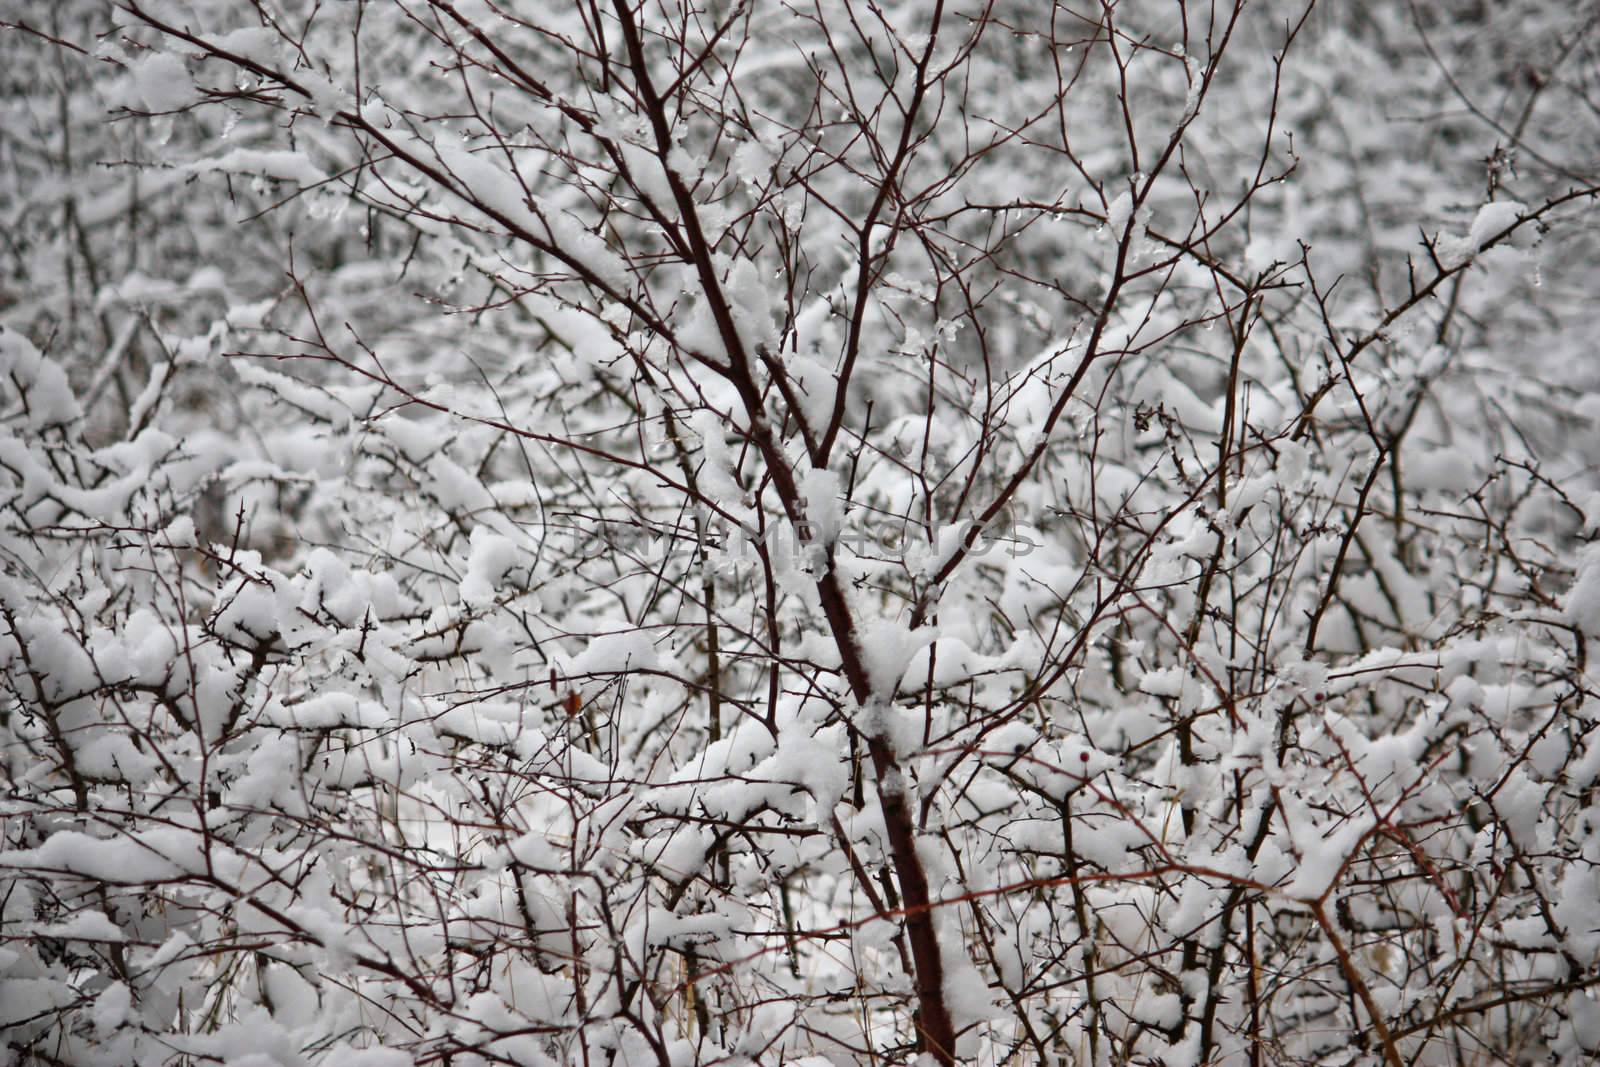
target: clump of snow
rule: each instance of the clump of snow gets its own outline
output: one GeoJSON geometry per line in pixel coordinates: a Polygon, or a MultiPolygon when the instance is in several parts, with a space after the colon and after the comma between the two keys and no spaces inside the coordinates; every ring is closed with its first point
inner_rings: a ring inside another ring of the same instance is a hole
{"type": "Polygon", "coordinates": [[[162,532],[161,540],[173,548],[195,548],[198,543],[196,529],[193,519],[186,515],[173,519],[162,532]]]}
{"type": "Polygon", "coordinates": [[[1183,55],[1188,83],[1183,114],[1179,124],[1189,123],[1198,113],[1205,85],[1203,66],[1195,57],[1183,55]]]}
{"type": "Polygon", "coordinates": [[[833,471],[823,468],[812,468],[801,477],[800,490],[805,502],[805,514],[811,528],[810,533],[813,543],[828,546],[837,540],[843,525],[843,503],[839,476],[833,471]]]}
{"type": "Polygon", "coordinates": [[[37,428],[70,422],[80,417],[81,411],[65,373],[59,365],[44,356],[19,332],[0,326],[0,381],[6,381],[19,390],[27,411],[29,426],[37,428]]]}
{"type": "Polygon", "coordinates": [[[79,912],[66,922],[45,927],[36,931],[37,935],[57,938],[109,942],[121,942],[126,940],[125,933],[100,910],[79,912]]]}
{"type": "Polygon", "coordinates": [[[1600,542],[1584,547],[1578,561],[1575,579],[1565,598],[1565,619],[1589,634],[1600,634],[1600,542]]]}
{"type": "Polygon", "coordinates": [[[1490,799],[1496,815],[1519,848],[1532,852],[1536,843],[1536,834],[1540,813],[1546,797],[1547,787],[1534,782],[1521,767],[1516,767],[1490,799]]]}
{"type": "Polygon", "coordinates": [[[733,169],[742,180],[753,185],[759,185],[767,181],[771,176],[771,172],[777,161],[772,152],[765,147],[759,140],[752,139],[743,143],[733,154],[733,169]]]}
{"type": "Polygon", "coordinates": [[[1141,679],[1138,687],[1141,692],[1160,697],[1175,698],[1181,694],[1187,673],[1182,667],[1173,666],[1146,672],[1141,679]]]}
{"type": "Polygon", "coordinates": [[[1524,204],[1514,201],[1499,201],[1486,204],[1480,208],[1470,228],[1467,240],[1475,251],[1481,250],[1494,237],[1516,223],[1526,209],[1524,204]]]}
{"type": "Polygon", "coordinates": [[[300,72],[301,81],[306,84],[312,100],[314,110],[318,116],[331,123],[343,111],[352,111],[356,110],[351,96],[345,89],[314,70],[304,70],[300,72]]]}
{"type": "Polygon", "coordinates": [[[659,658],[653,645],[644,632],[629,629],[596,637],[590,642],[585,651],[575,658],[567,669],[567,673],[574,676],[617,673],[629,670],[654,669],[659,666],[659,658]]]}
{"type": "Polygon", "coordinates": [[[129,987],[121,982],[113,982],[102,991],[95,1001],[91,1016],[96,1032],[102,1036],[111,1033],[127,1021],[132,1010],[132,996],[129,987]]]}
{"type": "Polygon", "coordinates": [[[281,150],[272,151],[239,148],[213,158],[197,161],[180,169],[186,172],[197,173],[215,172],[253,174],[279,180],[291,181],[307,186],[326,181],[327,175],[308,158],[304,152],[281,150]]]}
{"type": "Polygon", "coordinates": [[[265,27],[247,27],[222,34],[212,39],[212,44],[219,50],[270,66],[275,61],[282,38],[275,30],[265,27]]]}
{"type": "Polygon", "coordinates": [[[1133,209],[1132,195],[1130,191],[1123,191],[1111,203],[1107,209],[1106,225],[1114,236],[1119,236],[1125,229],[1132,215],[1133,209]]]}
{"type": "Polygon", "coordinates": [[[753,260],[741,259],[725,266],[722,286],[742,345],[751,360],[762,350],[772,351],[778,348],[777,321],[774,311],[774,293],[775,281],[762,279],[753,260]]]}
{"type": "Polygon", "coordinates": [[[0,867],[11,868],[60,870],[112,884],[130,884],[159,881],[180,876],[188,871],[205,869],[197,848],[197,839],[184,830],[169,828],[129,837],[110,839],[97,838],[75,831],[58,831],[36,849],[0,852],[0,867]]]}
{"type": "Polygon", "coordinates": [[[910,659],[901,681],[902,685],[915,687],[927,682],[931,659],[933,685],[941,687],[953,685],[970,678],[981,670],[994,669],[999,666],[996,658],[979,656],[964,640],[952,637],[942,637],[919,648],[910,659]]]}
{"type": "Polygon", "coordinates": [[[364,727],[375,728],[387,725],[388,717],[380,706],[372,702],[363,702],[349,693],[328,692],[315,695],[301,701],[286,705],[276,702],[270,705],[265,718],[279,726],[321,730],[348,727],[364,727]]]}
{"type": "Polygon", "coordinates": [[[859,640],[860,653],[869,678],[873,699],[883,701],[892,700],[914,654],[937,637],[937,631],[931,628],[914,631],[903,624],[889,619],[880,619],[867,624],[859,640]]]}
{"type": "Polygon", "coordinates": [[[192,82],[182,62],[176,57],[167,53],[155,53],[133,65],[132,71],[137,91],[148,109],[153,112],[164,112],[176,110],[188,104],[194,96],[192,82]]]}
{"type": "Polygon", "coordinates": [[[1496,201],[1484,205],[1479,209],[1465,237],[1440,237],[1437,243],[1437,250],[1440,261],[1448,270],[1459,267],[1473,259],[1490,241],[1516,223],[1526,210],[1526,205],[1515,201],[1496,201]]]}
{"type": "Polygon", "coordinates": [[[1343,870],[1346,864],[1366,841],[1376,825],[1376,818],[1369,812],[1363,812],[1332,826],[1319,826],[1315,829],[1291,821],[1291,834],[1302,855],[1293,878],[1283,891],[1286,897],[1307,900],[1315,900],[1325,896],[1343,870]]]}
{"type": "MultiPolygon", "coordinates": [[[[817,821],[825,824],[849,785],[848,767],[841,755],[839,730],[826,731],[820,736],[814,736],[805,730],[786,730],[781,735],[776,751],[745,776],[752,781],[770,780],[785,789],[800,787],[814,798],[817,821]]],[[[762,790],[746,790],[754,795],[746,797],[746,810],[763,801],[776,808],[779,798],[764,796],[762,790]]],[[[726,814],[735,818],[745,818],[746,811],[730,811],[726,814]]]]}
{"type": "Polygon", "coordinates": [[[949,929],[955,923],[948,920],[943,924],[946,928],[938,939],[943,970],[943,992],[945,1003],[957,1032],[995,1017],[998,1009],[997,999],[962,947],[967,942],[959,929],[949,929]]]}
{"type": "Polygon", "coordinates": [[[459,586],[463,601],[472,605],[485,605],[495,600],[497,586],[516,564],[518,552],[516,545],[508,538],[480,525],[472,530],[466,575],[459,586]]]}

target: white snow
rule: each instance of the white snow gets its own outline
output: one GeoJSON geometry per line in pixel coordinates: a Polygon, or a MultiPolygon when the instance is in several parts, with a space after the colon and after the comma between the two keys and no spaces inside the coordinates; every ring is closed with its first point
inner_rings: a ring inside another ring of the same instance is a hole
{"type": "Polygon", "coordinates": [[[196,96],[193,83],[184,65],[175,55],[157,52],[132,65],[132,72],[137,90],[149,111],[164,112],[176,110],[192,102],[196,96]]]}
{"type": "Polygon", "coordinates": [[[1127,226],[1133,211],[1133,201],[1131,191],[1125,190],[1112,200],[1107,210],[1106,219],[1106,225],[1114,237],[1120,237],[1127,226]]]}
{"type": "Polygon", "coordinates": [[[1468,234],[1467,242],[1474,252],[1479,251],[1493,238],[1516,223],[1526,210],[1526,205],[1515,201],[1497,201],[1483,205],[1477,212],[1468,234]]]}
{"type": "Polygon", "coordinates": [[[303,151],[269,150],[237,148],[220,155],[189,164],[182,169],[191,173],[217,172],[258,175],[280,180],[292,181],[307,186],[324,182],[328,176],[310,160],[303,151]]]}
{"type": "Polygon", "coordinates": [[[630,628],[620,628],[614,632],[600,635],[591,640],[583,652],[568,664],[567,673],[574,676],[609,674],[630,670],[653,669],[661,664],[655,648],[644,632],[630,628]]]}
{"type": "Polygon", "coordinates": [[[1478,255],[1490,241],[1514,224],[1527,210],[1524,204],[1514,201],[1494,201],[1480,207],[1465,237],[1441,236],[1436,243],[1440,261],[1448,270],[1460,267],[1478,255]]]}
{"type": "Polygon", "coordinates": [[[112,1032],[128,1020],[132,1011],[132,995],[128,986],[120,981],[108,985],[96,998],[91,1017],[97,1032],[103,1037],[112,1032]]]}
{"type": "Polygon", "coordinates": [[[881,701],[892,700],[911,660],[917,651],[937,638],[937,631],[931,627],[913,631],[903,623],[890,619],[876,619],[865,624],[858,640],[859,650],[871,684],[874,699],[881,701]]]}
{"type": "Polygon", "coordinates": [[[92,910],[77,913],[67,922],[42,927],[35,932],[41,936],[107,942],[119,942],[127,940],[125,932],[109,919],[103,911],[92,910]]]}
{"type": "Polygon", "coordinates": [[[20,397],[8,390],[0,395],[4,400],[0,411],[8,410],[19,400],[25,400],[29,425],[35,428],[74,421],[82,414],[65,372],[58,364],[42,355],[24,336],[13,329],[0,326],[0,380],[23,392],[20,397]]]}
{"type": "Polygon", "coordinates": [[[805,504],[805,515],[811,527],[810,534],[814,543],[830,547],[838,538],[844,522],[844,505],[839,476],[832,470],[813,468],[802,474],[799,488],[805,504]]]}
{"type": "Polygon", "coordinates": [[[516,565],[519,553],[517,547],[510,539],[483,526],[473,528],[470,540],[470,550],[466,574],[460,585],[461,598],[470,605],[482,605],[494,601],[498,587],[508,571],[516,565]]]}

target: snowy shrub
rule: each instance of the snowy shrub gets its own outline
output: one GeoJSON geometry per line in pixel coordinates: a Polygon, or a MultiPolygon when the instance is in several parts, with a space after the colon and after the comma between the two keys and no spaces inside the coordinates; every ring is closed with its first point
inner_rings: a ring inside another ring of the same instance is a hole
{"type": "Polygon", "coordinates": [[[0,1047],[14,1064],[400,1065],[1578,1063],[1600,1053],[1600,705],[1588,650],[1600,630],[1600,377],[1592,360],[1600,129],[1593,4],[933,2],[370,0],[65,0],[22,4],[3,32],[5,271],[0,287],[0,1047]]]}

